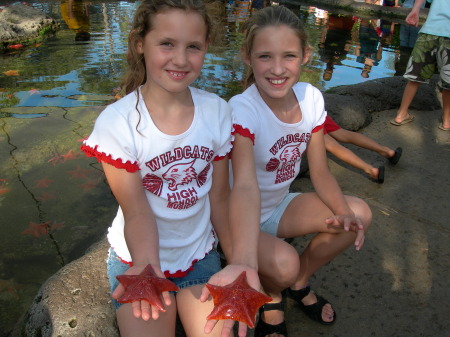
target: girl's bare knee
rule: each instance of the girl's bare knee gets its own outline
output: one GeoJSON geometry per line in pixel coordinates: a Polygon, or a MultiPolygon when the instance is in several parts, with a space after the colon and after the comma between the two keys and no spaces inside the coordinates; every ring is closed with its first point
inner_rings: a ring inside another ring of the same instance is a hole
{"type": "Polygon", "coordinates": [[[291,249],[284,251],[283,254],[278,254],[275,265],[277,266],[277,282],[281,288],[281,286],[286,288],[292,285],[296,280],[298,276],[300,269],[300,263],[299,256],[297,252],[294,247],[290,246],[291,249]]]}
{"type": "Polygon", "coordinates": [[[359,198],[353,197],[353,199],[350,203],[350,207],[351,207],[356,217],[360,218],[362,220],[365,231],[367,232],[371,224],[372,220],[372,212],[368,204],[363,200],[359,198]]]}

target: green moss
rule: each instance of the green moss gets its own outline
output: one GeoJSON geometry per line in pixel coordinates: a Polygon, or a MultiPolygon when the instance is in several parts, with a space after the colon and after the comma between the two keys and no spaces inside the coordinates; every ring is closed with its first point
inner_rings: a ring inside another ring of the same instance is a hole
{"type": "Polygon", "coordinates": [[[57,29],[52,25],[47,26],[43,27],[43,29],[39,31],[39,36],[44,37],[50,34],[51,34],[55,33],[57,29]]]}

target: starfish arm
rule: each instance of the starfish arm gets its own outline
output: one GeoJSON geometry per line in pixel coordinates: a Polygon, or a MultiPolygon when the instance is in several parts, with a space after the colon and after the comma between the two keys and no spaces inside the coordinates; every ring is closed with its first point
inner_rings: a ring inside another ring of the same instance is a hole
{"type": "Polygon", "coordinates": [[[119,275],[115,278],[125,287],[125,293],[116,300],[120,303],[129,303],[143,300],[147,302],[152,306],[156,307],[160,311],[165,312],[164,306],[161,300],[161,294],[166,291],[176,291],[180,289],[172,282],[164,278],[157,277],[150,264],[138,275],[119,275]]]}
{"type": "Polygon", "coordinates": [[[166,311],[160,298],[161,293],[157,291],[156,286],[155,288],[152,284],[148,284],[148,280],[140,280],[127,288],[126,293],[118,299],[118,303],[129,303],[143,300],[147,302],[152,306],[155,306],[160,311],[164,312],[166,311]]]}
{"type": "Polygon", "coordinates": [[[272,300],[271,298],[255,290],[249,286],[246,280],[245,271],[232,283],[223,287],[206,284],[214,300],[214,308],[210,315],[206,319],[218,319],[216,320],[230,319],[244,323],[250,327],[254,327],[256,315],[259,308],[264,304],[272,300]]]}

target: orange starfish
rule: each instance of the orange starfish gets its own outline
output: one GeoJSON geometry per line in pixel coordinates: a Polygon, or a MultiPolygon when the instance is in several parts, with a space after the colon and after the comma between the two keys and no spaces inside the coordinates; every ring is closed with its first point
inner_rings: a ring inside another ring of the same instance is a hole
{"type": "Polygon", "coordinates": [[[48,162],[52,163],[54,167],[57,163],[58,163],[62,161],[62,157],[59,154],[55,153],[53,157],[48,160],[48,162]]]}
{"type": "Polygon", "coordinates": [[[59,223],[53,222],[53,224],[49,226],[49,231],[54,231],[54,230],[59,228],[63,228],[64,226],[63,227],[64,222],[59,223]]]}
{"type": "Polygon", "coordinates": [[[15,282],[15,280],[13,279],[5,280],[7,279],[0,279],[0,293],[4,293],[5,292],[9,293],[17,299],[19,299],[20,298],[18,290],[20,289],[18,288],[22,288],[24,287],[15,282]]]}
{"type": "Polygon", "coordinates": [[[17,70],[9,70],[2,73],[5,75],[8,76],[19,76],[19,71],[17,70]]]}
{"type": "Polygon", "coordinates": [[[49,222],[45,222],[40,224],[37,224],[33,222],[30,222],[29,227],[20,233],[23,234],[28,234],[38,237],[44,234],[47,234],[48,232],[49,226],[49,222]]]}
{"type": "Polygon", "coordinates": [[[0,195],[2,195],[10,191],[12,189],[8,188],[0,188],[0,195]]]}
{"type": "Polygon", "coordinates": [[[259,308],[264,304],[272,300],[272,298],[261,293],[250,287],[246,280],[246,274],[244,270],[234,282],[226,286],[217,286],[207,283],[206,286],[209,290],[213,298],[214,304],[214,308],[207,318],[209,320],[217,320],[230,319],[242,322],[252,328],[254,327],[255,323],[256,314],[259,308]]]}
{"type": "Polygon", "coordinates": [[[5,179],[0,179],[0,195],[4,194],[10,191],[11,190],[10,188],[6,188],[7,182],[7,180],[5,179]]]}
{"type": "Polygon", "coordinates": [[[76,169],[67,171],[67,172],[71,177],[72,178],[77,178],[81,179],[88,178],[88,174],[90,170],[82,168],[79,164],[76,169]]]}
{"type": "Polygon", "coordinates": [[[60,156],[64,158],[64,162],[65,162],[70,159],[76,159],[79,154],[80,153],[73,153],[72,150],[70,150],[65,154],[63,154],[60,156]]]}
{"type": "Polygon", "coordinates": [[[90,180],[83,184],[78,185],[85,191],[88,191],[96,187],[98,183],[98,181],[94,180],[90,180]]]}
{"type": "Polygon", "coordinates": [[[53,193],[49,193],[45,192],[41,194],[38,198],[38,200],[42,201],[44,201],[42,202],[47,201],[51,199],[55,199],[55,195],[53,193]]]}
{"type": "Polygon", "coordinates": [[[38,187],[42,187],[46,188],[50,186],[49,185],[54,181],[50,179],[48,179],[47,177],[36,181],[36,185],[34,186],[38,187]]]}
{"type": "Polygon", "coordinates": [[[121,284],[125,287],[125,293],[117,301],[121,303],[128,303],[143,300],[147,301],[152,306],[157,307],[160,311],[164,312],[166,311],[160,297],[162,292],[167,291],[176,291],[180,289],[172,282],[164,278],[157,277],[151,265],[147,265],[143,271],[138,275],[120,275],[116,277],[121,284]]]}

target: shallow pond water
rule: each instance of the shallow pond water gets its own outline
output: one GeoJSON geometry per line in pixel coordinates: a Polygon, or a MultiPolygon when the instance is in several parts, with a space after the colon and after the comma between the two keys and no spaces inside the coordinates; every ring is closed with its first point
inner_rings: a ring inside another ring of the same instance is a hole
{"type": "MultiPolygon", "coordinates": [[[[116,211],[116,203],[109,190],[99,164],[80,153],[80,141],[90,133],[97,116],[104,106],[119,97],[119,80],[123,74],[128,29],[136,3],[132,1],[76,1],[76,22],[68,16],[66,3],[55,0],[28,2],[61,22],[61,29],[53,36],[41,42],[0,55],[0,224],[3,234],[0,238],[0,336],[6,335],[20,316],[28,307],[42,283],[63,265],[81,256],[87,248],[103,236],[116,211]],[[85,30],[81,35],[75,28],[85,30]]],[[[312,60],[305,68],[301,78],[324,90],[340,85],[360,83],[372,79],[402,74],[410,49],[400,41],[406,27],[381,20],[371,20],[339,15],[299,4],[290,6],[305,22],[313,49],[312,60]]],[[[215,92],[227,99],[239,91],[242,66],[237,57],[240,39],[239,26],[249,13],[247,0],[221,4],[221,29],[216,43],[212,45],[205,61],[204,70],[196,85],[206,90],[215,92]]]]}

